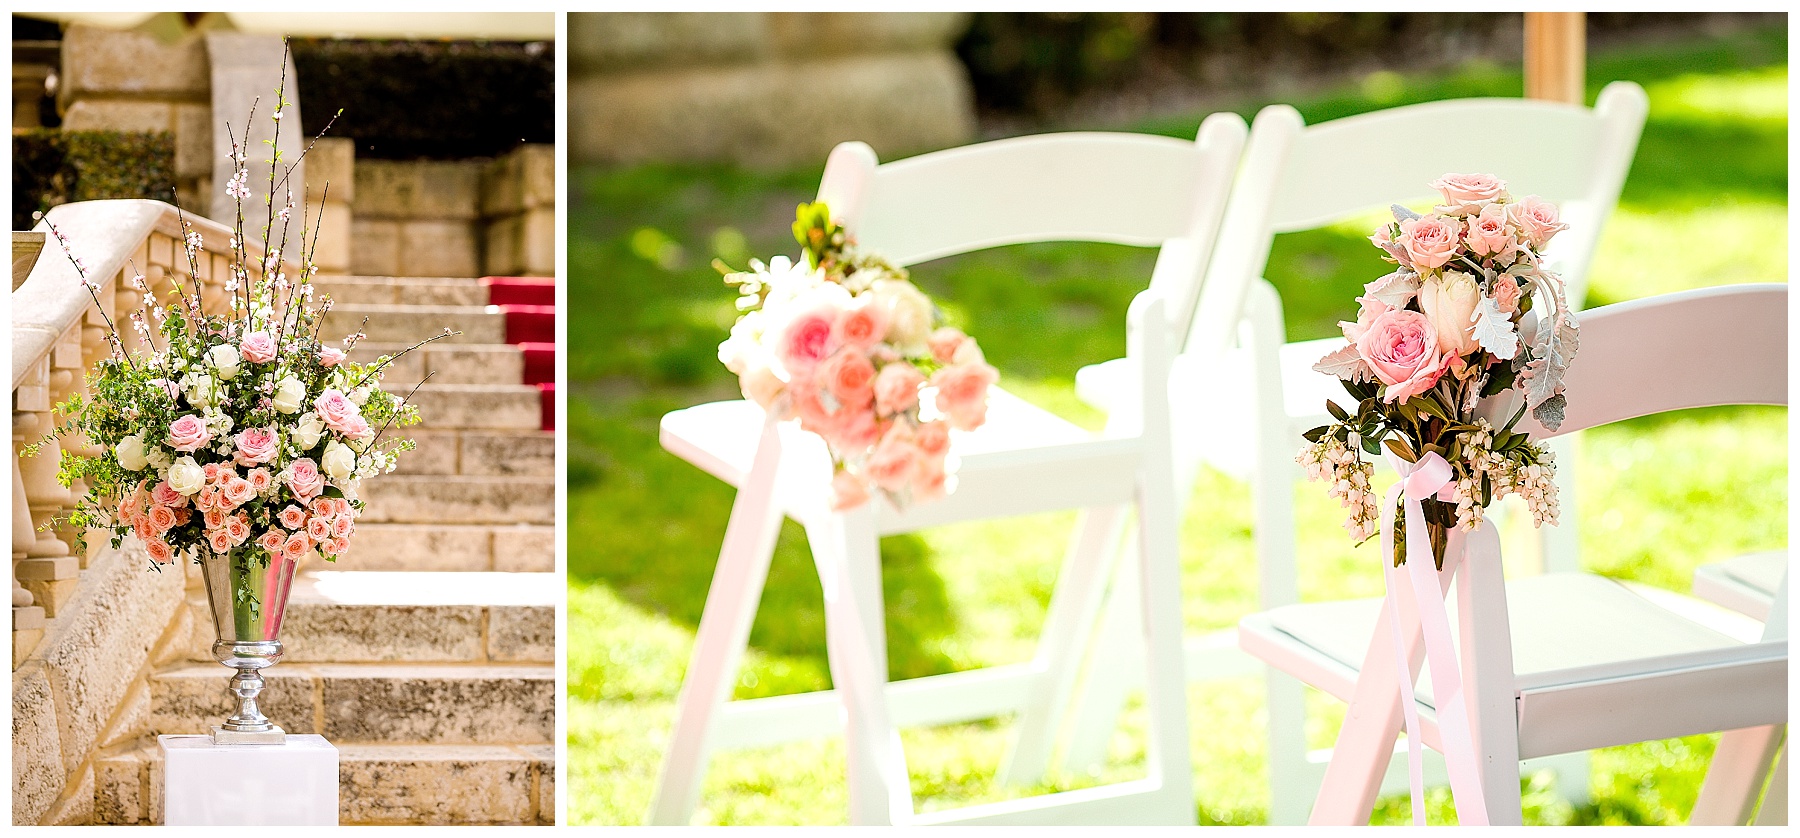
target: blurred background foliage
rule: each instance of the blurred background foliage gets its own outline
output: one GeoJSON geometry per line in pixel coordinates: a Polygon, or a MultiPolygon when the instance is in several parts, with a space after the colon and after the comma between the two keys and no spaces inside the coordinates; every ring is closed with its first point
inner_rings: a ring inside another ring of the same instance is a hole
{"type": "Polygon", "coordinates": [[[175,185],[175,146],[172,132],[69,131],[52,128],[15,131],[12,138],[13,164],[12,230],[29,230],[34,226],[33,214],[72,201],[129,198],[171,199],[175,185]]]}

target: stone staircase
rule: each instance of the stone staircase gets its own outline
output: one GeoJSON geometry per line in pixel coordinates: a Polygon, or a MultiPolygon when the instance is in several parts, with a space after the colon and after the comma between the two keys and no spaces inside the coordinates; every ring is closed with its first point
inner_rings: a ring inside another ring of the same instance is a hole
{"type": "MultiPolygon", "coordinates": [[[[323,733],[340,751],[340,820],[346,824],[554,824],[555,608],[561,597],[555,573],[555,439],[543,427],[545,399],[539,387],[525,382],[525,353],[507,342],[506,313],[489,303],[485,283],[472,278],[347,278],[319,280],[335,301],[321,333],[369,335],[352,357],[365,361],[451,327],[464,333],[411,354],[390,368],[386,386],[404,393],[429,370],[437,373],[413,398],[425,421],[408,431],[419,444],[395,473],[366,481],[362,495],[368,504],[349,552],[333,565],[314,555],[295,580],[282,636],[286,656],[266,674],[263,710],[290,733],[323,733]]],[[[187,614],[172,631],[187,631],[186,654],[159,663],[147,692],[119,712],[142,714],[151,733],[198,733],[229,713],[226,669],[210,661],[212,632],[203,590],[189,582],[187,614]]],[[[160,823],[161,767],[154,737],[143,737],[104,754],[95,763],[95,822],[160,823]]]]}

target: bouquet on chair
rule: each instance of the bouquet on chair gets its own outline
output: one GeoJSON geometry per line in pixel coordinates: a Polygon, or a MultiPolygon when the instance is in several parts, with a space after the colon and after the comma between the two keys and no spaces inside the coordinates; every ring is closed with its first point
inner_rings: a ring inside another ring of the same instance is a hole
{"type": "Polygon", "coordinates": [[[859,249],[821,202],[798,206],[793,231],[804,252],[801,264],[778,255],[767,264],[752,259],[748,271],[731,271],[718,263],[727,283],[738,288],[740,316],[719,349],[719,359],[737,376],[745,397],[784,418],[798,417],[802,428],[825,439],[833,461],[832,508],[853,508],[878,491],[898,508],[939,498],[954,490],[954,460],[949,455],[950,430],[973,431],[986,421],[988,390],[998,377],[973,338],[943,323],[942,314],[910,280],[907,271],[866,250],[859,249]]]}
{"type": "Polygon", "coordinates": [[[1447,174],[1431,184],[1445,200],[1425,216],[1393,206],[1394,221],[1378,228],[1370,239],[1398,269],[1366,285],[1357,322],[1340,324],[1350,345],[1323,358],[1313,369],[1339,378],[1355,403],[1350,409],[1326,403],[1336,422],[1310,430],[1297,460],[1312,479],[1330,481],[1330,494],[1351,510],[1345,526],[1359,543],[1378,532],[1383,514],[1395,515],[1395,565],[1404,563],[1405,516],[1396,508],[1384,513],[1369,484],[1374,469],[1361,455],[1387,453],[1411,499],[1421,501],[1435,561],[1441,570],[1450,527],[1477,528],[1488,503],[1512,493],[1524,498],[1537,525],[1557,522],[1554,454],[1512,429],[1528,408],[1546,428],[1556,429],[1563,414],[1562,380],[1578,346],[1577,324],[1559,277],[1542,266],[1544,246],[1566,226],[1554,205],[1532,196],[1516,201],[1492,175],[1447,174]]]}

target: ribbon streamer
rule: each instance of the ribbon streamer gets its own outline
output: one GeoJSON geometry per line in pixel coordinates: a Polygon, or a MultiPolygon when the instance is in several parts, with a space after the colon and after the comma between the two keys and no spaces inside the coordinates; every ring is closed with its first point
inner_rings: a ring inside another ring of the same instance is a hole
{"type": "MultiPolygon", "coordinates": [[[[1459,820],[1463,825],[1490,825],[1485,798],[1481,785],[1470,713],[1452,638],[1443,592],[1439,586],[1421,502],[1430,497],[1451,500],[1454,472],[1441,455],[1428,452],[1414,464],[1388,452],[1387,458],[1401,478],[1389,491],[1383,510],[1393,510],[1397,502],[1403,503],[1408,533],[1405,572],[1409,575],[1431,673],[1440,737],[1459,820]]],[[[1400,626],[1396,573],[1402,572],[1392,564],[1395,537],[1392,513],[1383,515],[1382,542],[1389,614],[1407,739],[1412,812],[1415,825],[1426,825],[1423,785],[1421,728],[1414,694],[1413,673],[1400,626]]]]}

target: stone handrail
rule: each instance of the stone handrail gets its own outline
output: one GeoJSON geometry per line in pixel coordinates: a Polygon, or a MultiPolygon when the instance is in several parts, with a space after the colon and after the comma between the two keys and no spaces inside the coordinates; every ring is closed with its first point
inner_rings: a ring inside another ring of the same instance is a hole
{"type": "MultiPolygon", "coordinates": [[[[49,616],[74,592],[79,571],[92,557],[72,554],[73,533],[40,530],[50,519],[65,516],[86,489],[82,486],[63,487],[56,479],[61,450],[97,455],[99,449],[84,439],[63,439],[43,445],[35,457],[20,457],[18,448],[38,440],[53,427],[52,406],[73,393],[86,393],[86,371],[107,354],[106,316],[123,325],[141,304],[141,296],[130,284],[135,268],[161,300],[178,283],[191,289],[180,215],[172,204],[146,200],[110,200],[66,204],[53,208],[48,215],[99,286],[95,293],[107,311],[104,317],[62,247],[52,238],[24,282],[12,292],[11,319],[14,465],[13,472],[13,579],[14,667],[28,655],[49,616]]],[[[203,241],[196,265],[204,309],[214,313],[227,305],[223,284],[229,271],[231,229],[220,223],[190,214],[186,219],[203,241]]],[[[138,344],[128,325],[121,336],[129,350],[138,344]]],[[[261,243],[246,244],[251,259],[262,258],[261,243]]],[[[49,228],[40,221],[37,233],[49,228]]]]}

